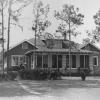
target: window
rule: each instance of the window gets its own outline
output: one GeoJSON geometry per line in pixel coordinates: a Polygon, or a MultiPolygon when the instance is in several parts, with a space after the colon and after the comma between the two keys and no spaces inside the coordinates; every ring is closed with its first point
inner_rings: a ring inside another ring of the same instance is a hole
{"type": "Polygon", "coordinates": [[[22,49],[28,49],[28,44],[24,42],[23,44],[22,42],[22,49]]]}
{"type": "Polygon", "coordinates": [[[37,66],[38,68],[42,68],[42,55],[37,55],[37,66]]]}
{"type": "Polygon", "coordinates": [[[89,66],[89,55],[80,55],[80,67],[83,68],[88,68],[89,66]]]}
{"type": "Polygon", "coordinates": [[[76,55],[72,55],[72,68],[76,68],[76,55]]]}
{"type": "Polygon", "coordinates": [[[69,55],[66,55],[66,67],[69,68],[69,55]]]}
{"type": "Polygon", "coordinates": [[[57,55],[52,55],[52,68],[57,68],[57,55]]]}
{"type": "Polygon", "coordinates": [[[98,56],[94,56],[93,59],[93,64],[94,66],[98,66],[98,56]]]}
{"type": "Polygon", "coordinates": [[[88,68],[89,68],[89,55],[85,55],[85,67],[88,68]]]}
{"type": "Polygon", "coordinates": [[[80,55],[80,67],[83,68],[84,68],[84,61],[85,63],[84,59],[84,55],[80,55]]]}
{"type": "Polygon", "coordinates": [[[25,64],[26,62],[26,56],[22,55],[12,55],[12,61],[11,59],[12,63],[11,65],[14,66],[19,66],[21,64],[25,64]]]}
{"type": "Polygon", "coordinates": [[[62,68],[62,55],[52,55],[52,68],[62,68]]]}
{"type": "Polygon", "coordinates": [[[43,55],[43,68],[47,68],[48,66],[48,55],[43,55]]]}
{"type": "Polygon", "coordinates": [[[62,68],[62,55],[58,55],[58,68],[62,68]]]}

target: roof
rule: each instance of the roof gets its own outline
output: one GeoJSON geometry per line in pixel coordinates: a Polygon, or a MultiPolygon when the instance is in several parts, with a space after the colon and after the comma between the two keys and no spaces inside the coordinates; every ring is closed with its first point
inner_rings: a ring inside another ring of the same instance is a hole
{"type": "MultiPolygon", "coordinates": [[[[46,48],[46,45],[45,44],[41,39],[37,38],[36,41],[36,47],[38,48],[42,48],[40,47],[44,48],[42,47],[46,48]]],[[[35,45],[35,38],[32,38],[26,41],[30,43],[30,44],[35,45]]]]}
{"type": "MultiPolygon", "coordinates": [[[[67,48],[62,48],[62,43],[66,43],[64,44],[68,46],[67,43],[68,45],[68,40],[58,39],[52,39],[53,40],[54,44],[52,49],[48,48],[46,42],[48,41],[46,40],[51,40],[51,39],[42,40],[43,39],[36,38],[36,47],[38,49],[34,50],[32,50],[25,53],[27,54],[32,52],[36,52],[34,51],[39,52],[45,52],[43,51],[48,52],[60,52],[64,53],[65,52],[69,52],[69,49],[67,48]],[[58,41],[60,42],[57,42],[58,41]]],[[[76,52],[85,53],[91,53],[94,51],[84,50],[80,49],[87,45],[86,43],[84,46],[83,46],[77,43],[75,43],[76,47],[77,48],[73,48],[71,52],[72,52],[76,53],[74,52],[78,53],[76,52]]],[[[11,48],[10,49],[10,50],[14,48],[24,42],[27,42],[33,46],[35,46],[35,39],[33,38],[32,38],[28,40],[25,40],[19,43],[11,48]]],[[[96,48],[100,50],[100,49],[95,46],[96,45],[90,44],[92,45],[96,48]]],[[[71,43],[74,43],[72,40],[71,43]]]]}
{"type": "MultiPolygon", "coordinates": [[[[46,52],[44,53],[68,53],[69,51],[69,49],[38,49],[34,50],[31,50],[25,53],[28,54],[35,52],[40,53],[46,52]]],[[[94,53],[98,53],[96,52],[95,52],[87,50],[72,50],[71,53],[89,53],[87,54],[94,53]]]]}
{"type": "MultiPolygon", "coordinates": [[[[26,39],[18,43],[9,49],[10,50],[25,42],[27,42],[33,46],[35,46],[35,42],[34,38],[30,38],[32,39],[26,40],[26,39]]],[[[39,39],[36,39],[36,46],[37,44],[36,48],[44,47],[44,46],[43,42],[39,39]]],[[[5,50],[5,52],[6,52],[6,51],[5,50]]]]}
{"type": "Polygon", "coordinates": [[[95,44],[91,43],[88,43],[80,46],[81,49],[88,45],[89,44],[93,46],[98,50],[100,51],[100,47],[99,49],[95,44]]]}
{"type": "MultiPolygon", "coordinates": [[[[18,43],[12,47],[11,46],[9,50],[11,50],[12,49],[25,42],[28,42],[30,44],[26,39],[18,43]]],[[[4,51],[7,52],[7,50],[4,51]]],[[[31,45],[32,45],[32,44],[31,43],[31,45]]]]}

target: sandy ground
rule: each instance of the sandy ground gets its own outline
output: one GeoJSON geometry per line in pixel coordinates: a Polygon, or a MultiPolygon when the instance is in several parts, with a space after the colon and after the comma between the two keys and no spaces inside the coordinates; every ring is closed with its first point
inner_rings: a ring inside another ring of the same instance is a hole
{"type": "Polygon", "coordinates": [[[100,98],[100,78],[98,77],[87,77],[86,81],[81,81],[81,79],[76,77],[72,78],[66,77],[67,78],[63,78],[63,80],[55,80],[39,81],[18,81],[2,82],[0,84],[0,100],[99,100],[100,98]]]}

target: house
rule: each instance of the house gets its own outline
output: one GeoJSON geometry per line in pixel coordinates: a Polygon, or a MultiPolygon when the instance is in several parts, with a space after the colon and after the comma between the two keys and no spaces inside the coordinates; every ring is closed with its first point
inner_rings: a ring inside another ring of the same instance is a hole
{"type": "MultiPolygon", "coordinates": [[[[19,43],[13,47],[9,49],[9,52],[7,50],[5,53],[5,60],[7,63],[7,58],[8,52],[9,54],[9,65],[10,67],[14,66],[18,66],[22,63],[26,64],[27,62],[28,64],[28,60],[26,56],[25,57],[25,53],[29,51],[30,50],[36,49],[35,48],[35,46],[28,41],[26,40],[22,41],[21,43],[19,43]]],[[[7,65],[7,64],[6,63],[6,65],[7,65]]]]}
{"type": "Polygon", "coordinates": [[[77,72],[77,68],[79,67],[86,68],[90,68],[93,73],[94,71],[94,66],[98,66],[99,65],[99,61],[100,57],[98,55],[98,57],[96,56],[100,53],[98,48],[93,45],[88,45],[90,44],[85,45],[80,48],[80,45],[72,41],[70,42],[71,44],[71,48],[70,57],[69,54],[69,42],[68,40],[58,39],[46,39],[44,40],[40,39],[36,39],[36,43],[34,38],[31,39],[27,40],[26,40],[18,44],[9,50],[10,51],[5,53],[5,54],[9,53],[9,66],[19,66],[21,63],[26,64],[27,68],[30,69],[36,69],[34,68],[43,69],[54,69],[54,70],[59,68],[60,71],[65,71],[63,70],[67,69],[66,73],[68,72],[75,73],[77,72]],[[72,67],[69,67],[69,56],[70,58],[70,66],[72,67]]]}
{"type": "Polygon", "coordinates": [[[83,45],[81,48],[81,49],[86,50],[97,52],[97,54],[95,53],[94,52],[91,56],[92,62],[91,63],[93,67],[93,71],[94,75],[100,75],[100,49],[98,47],[91,43],[90,43],[83,45]]]}
{"type": "Polygon", "coordinates": [[[3,68],[2,69],[3,62],[2,58],[3,60],[2,54],[2,50],[0,53],[0,72],[3,68]]]}

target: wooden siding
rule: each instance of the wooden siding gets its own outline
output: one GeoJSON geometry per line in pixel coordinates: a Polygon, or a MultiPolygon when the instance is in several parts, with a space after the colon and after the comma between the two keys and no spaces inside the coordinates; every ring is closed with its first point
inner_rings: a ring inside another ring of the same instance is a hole
{"type": "Polygon", "coordinates": [[[88,44],[82,48],[81,49],[87,50],[94,51],[98,52],[98,54],[94,54],[90,55],[89,65],[90,65],[91,72],[94,76],[95,73],[95,75],[98,74],[100,75],[100,50],[94,46],[90,44],[88,44]],[[96,67],[97,66],[93,66],[93,56],[97,56],[98,58],[98,66],[96,67]]]}
{"type": "Polygon", "coordinates": [[[9,51],[9,63],[10,61],[9,66],[11,66],[11,56],[14,55],[25,55],[25,54],[27,51],[35,49],[36,48],[27,42],[24,42],[28,44],[28,49],[22,49],[22,44],[19,45],[9,51]]]}

